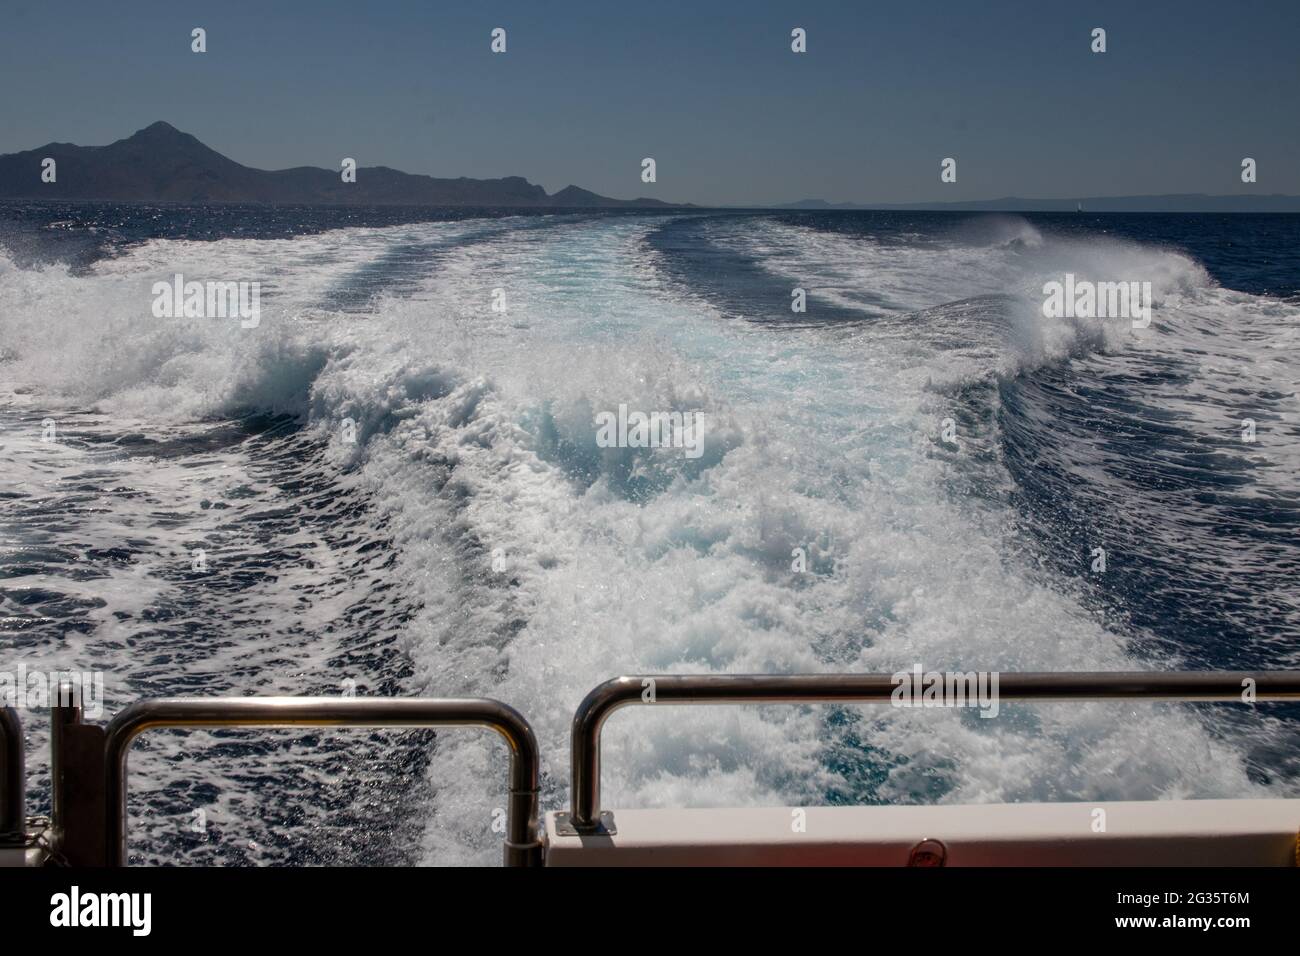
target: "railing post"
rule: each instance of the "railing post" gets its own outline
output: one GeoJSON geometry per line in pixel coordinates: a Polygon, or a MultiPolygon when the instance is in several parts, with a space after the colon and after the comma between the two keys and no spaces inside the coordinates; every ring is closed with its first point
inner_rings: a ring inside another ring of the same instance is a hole
{"type": "Polygon", "coordinates": [[[25,845],[25,766],[24,743],[21,723],[16,709],[11,707],[0,708],[0,848],[21,846],[25,845]]]}
{"type": "Polygon", "coordinates": [[[54,850],[71,866],[111,866],[105,825],[106,803],[103,789],[105,734],[100,726],[82,723],[82,704],[79,687],[66,683],[59,685],[56,699],[51,702],[51,822],[54,850]]]}
{"type": "Polygon", "coordinates": [[[635,700],[641,692],[641,684],[638,678],[623,676],[605,682],[593,689],[584,699],[575,712],[571,727],[571,803],[570,822],[579,833],[596,833],[601,831],[600,811],[601,733],[605,721],[614,710],[635,700]]]}

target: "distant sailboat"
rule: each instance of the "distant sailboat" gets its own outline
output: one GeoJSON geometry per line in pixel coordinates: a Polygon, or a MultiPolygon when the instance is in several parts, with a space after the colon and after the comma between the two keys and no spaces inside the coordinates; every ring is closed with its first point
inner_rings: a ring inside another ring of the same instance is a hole
{"type": "Polygon", "coordinates": [[[1083,211],[1081,202],[1077,202],[1077,207],[1076,211],[1077,213],[1081,213],[1083,211]]]}

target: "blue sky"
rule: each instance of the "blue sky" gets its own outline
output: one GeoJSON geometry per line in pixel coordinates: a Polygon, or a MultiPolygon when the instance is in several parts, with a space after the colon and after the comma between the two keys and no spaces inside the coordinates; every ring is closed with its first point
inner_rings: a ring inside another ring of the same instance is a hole
{"type": "Polygon", "coordinates": [[[32,148],[54,140],[103,145],[162,118],[239,162],[262,168],[314,165],[336,168],[341,157],[444,177],[522,175],[552,191],[572,183],[609,195],[724,204],[781,202],[810,197],[881,202],[1188,192],[1300,192],[1300,1],[1146,0],[1140,3],[964,2],[601,2],[454,3],[425,0],[207,2],[7,0],[0,18],[0,153],[32,148]],[[1256,186],[1240,183],[1240,161],[1248,155],[1260,164],[1256,186]],[[790,30],[798,25],[808,32],[808,54],[790,52],[790,30]],[[208,53],[190,52],[190,30],[199,25],[208,32],[208,53]],[[957,183],[939,182],[940,160],[958,159],[957,183]],[[507,29],[508,53],[490,53],[490,30],[507,29]],[[640,160],[657,159],[658,183],[640,183],[640,160]],[[1090,52],[1090,31],[1107,29],[1108,52],[1090,52]]]}

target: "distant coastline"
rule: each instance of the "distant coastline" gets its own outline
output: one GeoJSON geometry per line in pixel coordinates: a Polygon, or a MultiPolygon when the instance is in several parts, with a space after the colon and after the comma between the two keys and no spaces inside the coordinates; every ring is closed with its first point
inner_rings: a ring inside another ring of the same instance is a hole
{"type": "Polygon", "coordinates": [[[614,199],[571,185],[553,194],[519,176],[494,179],[442,178],[406,173],[386,167],[356,167],[354,181],[345,183],[341,171],[309,166],[271,171],[241,165],[167,123],[159,121],[125,139],[98,148],[59,142],[20,152],[0,155],[0,199],[207,203],[211,202],[357,206],[402,205],[564,208],[690,208],[651,198],[614,199]],[[53,182],[42,176],[51,159],[53,182]]]}
{"type": "Polygon", "coordinates": [[[167,123],[159,122],[106,146],[91,147],[59,142],[20,152],[0,155],[0,199],[187,203],[241,203],[288,205],[490,207],[545,209],[650,209],[673,210],[735,209],[807,211],[905,211],[1101,213],[1300,213],[1300,196],[1273,193],[1216,195],[1194,193],[1037,199],[1018,197],[948,202],[920,201],[906,203],[834,202],[818,198],[783,203],[710,206],[671,203],[652,198],[615,199],[572,185],[551,194],[519,175],[494,179],[440,178],[381,167],[356,167],[354,181],[345,182],[339,170],[305,166],[273,171],[244,166],[167,123]],[[50,159],[54,162],[51,182],[45,170],[50,159]]]}
{"type": "Polygon", "coordinates": [[[823,210],[936,211],[1037,212],[1101,213],[1118,212],[1150,213],[1171,212],[1202,213],[1300,213],[1300,196],[1273,194],[1240,194],[1228,195],[1182,194],[1088,197],[1084,196],[1055,199],[1033,199],[1017,197],[953,202],[873,203],[833,203],[820,199],[806,199],[767,208],[815,211],[823,210]]]}

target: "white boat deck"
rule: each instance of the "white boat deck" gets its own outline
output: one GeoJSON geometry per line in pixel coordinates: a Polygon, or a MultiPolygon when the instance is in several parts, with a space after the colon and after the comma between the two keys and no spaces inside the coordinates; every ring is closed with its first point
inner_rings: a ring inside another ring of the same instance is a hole
{"type": "Polygon", "coordinates": [[[928,839],[942,842],[948,866],[1295,866],[1300,825],[1300,800],[1243,799],[1088,803],[780,808],[613,810],[614,835],[560,835],[554,813],[546,814],[546,866],[906,866],[915,846],[928,839]]]}

